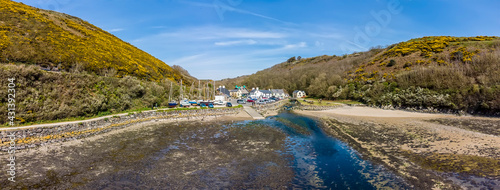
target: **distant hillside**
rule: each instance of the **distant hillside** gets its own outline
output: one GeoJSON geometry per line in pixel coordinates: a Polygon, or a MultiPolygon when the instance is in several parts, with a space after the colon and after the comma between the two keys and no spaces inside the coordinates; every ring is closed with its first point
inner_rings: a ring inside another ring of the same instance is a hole
{"type": "Polygon", "coordinates": [[[438,109],[457,112],[464,111],[477,114],[500,115],[500,38],[483,36],[473,37],[458,37],[438,36],[414,39],[389,46],[385,48],[373,48],[369,51],[340,56],[320,56],[298,60],[294,57],[285,62],[279,64],[251,75],[220,81],[227,86],[240,85],[246,85],[250,87],[273,88],[283,88],[290,92],[298,89],[306,91],[309,96],[327,99],[351,99],[361,101],[371,105],[401,107],[411,107],[419,109],[438,109]]]}
{"type": "Polygon", "coordinates": [[[7,63],[12,62],[38,65],[47,68],[67,71],[81,69],[101,75],[107,75],[111,74],[120,77],[127,75],[134,76],[143,79],[158,81],[165,78],[172,80],[178,80],[182,78],[181,74],[158,59],[103,30],[87,22],[72,16],[57,12],[39,9],[8,0],[0,0],[0,63],[7,63]]]}

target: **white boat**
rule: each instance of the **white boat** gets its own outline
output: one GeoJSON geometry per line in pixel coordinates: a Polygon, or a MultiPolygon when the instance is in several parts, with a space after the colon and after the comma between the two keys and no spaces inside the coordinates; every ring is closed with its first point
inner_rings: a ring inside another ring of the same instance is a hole
{"type": "Polygon", "coordinates": [[[183,107],[190,107],[191,105],[191,103],[187,100],[184,100],[180,101],[180,106],[183,107]]]}

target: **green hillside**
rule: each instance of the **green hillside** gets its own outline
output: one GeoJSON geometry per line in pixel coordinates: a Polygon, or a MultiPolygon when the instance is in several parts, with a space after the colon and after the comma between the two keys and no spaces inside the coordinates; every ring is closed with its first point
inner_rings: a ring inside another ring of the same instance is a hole
{"type": "Polygon", "coordinates": [[[340,56],[321,56],[297,60],[294,56],[287,61],[251,75],[221,81],[227,86],[240,85],[264,88],[283,88],[290,92],[294,90],[305,90],[309,96],[326,99],[350,99],[360,101],[370,105],[399,107],[403,108],[430,109],[455,112],[464,111],[475,114],[500,115],[500,38],[480,36],[476,37],[458,37],[438,36],[414,39],[389,46],[385,48],[373,48],[369,51],[340,56]]]}
{"type": "Polygon", "coordinates": [[[182,75],[160,60],[137,48],[123,41],[109,33],[81,19],[61,13],[36,8],[8,0],[0,0],[0,63],[19,63],[39,65],[45,68],[68,71],[81,69],[101,75],[113,75],[119,77],[127,75],[134,76],[143,79],[158,81],[165,78],[172,80],[181,80],[182,75]]]}

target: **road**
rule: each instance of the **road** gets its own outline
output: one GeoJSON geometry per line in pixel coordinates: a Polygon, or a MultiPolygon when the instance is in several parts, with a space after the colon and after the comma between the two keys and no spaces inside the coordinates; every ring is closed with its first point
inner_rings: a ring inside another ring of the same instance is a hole
{"type": "MultiPolygon", "coordinates": [[[[243,105],[245,111],[254,119],[265,119],[265,117],[260,114],[254,109],[250,106],[252,105],[251,102],[248,102],[244,104],[240,104],[243,105]]],[[[231,100],[231,102],[233,105],[241,105],[239,104],[238,104],[236,99],[231,100]]]]}

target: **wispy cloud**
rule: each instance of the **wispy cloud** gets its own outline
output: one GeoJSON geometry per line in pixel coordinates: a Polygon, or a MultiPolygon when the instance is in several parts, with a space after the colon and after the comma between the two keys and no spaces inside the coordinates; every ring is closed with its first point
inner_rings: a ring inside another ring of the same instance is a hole
{"type": "Polygon", "coordinates": [[[291,49],[300,48],[307,47],[307,43],[305,42],[299,42],[301,43],[293,44],[288,44],[283,47],[283,49],[291,49]]]}
{"type": "Polygon", "coordinates": [[[268,63],[263,67],[269,67],[281,61],[282,59],[271,56],[263,56],[259,57],[254,55],[254,53],[232,54],[227,54],[220,52],[211,52],[209,53],[189,56],[174,60],[166,63],[170,65],[179,65],[186,69],[194,76],[201,79],[214,79],[218,80],[223,78],[232,77],[254,73],[262,69],[262,65],[250,64],[248,63],[268,63]]]}
{"type": "MultiPolygon", "coordinates": [[[[210,40],[233,39],[279,39],[288,37],[287,33],[276,32],[257,30],[245,28],[230,28],[226,27],[206,26],[202,26],[200,27],[192,27],[180,28],[174,31],[168,31],[150,36],[144,37],[142,38],[173,38],[191,40],[210,40]]],[[[142,39],[136,39],[136,41],[140,41],[142,39]]]]}
{"type": "Polygon", "coordinates": [[[122,28],[116,28],[108,30],[108,32],[119,32],[125,30],[122,28]]]}
{"type": "Polygon", "coordinates": [[[218,46],[223,46],[240,45],[252,45],[257,43],[257,41],[253,40],[236,40],[234,41],[229,41],[215,42],[214,44],[218,46]]]}
{"type": "MultiPolygon", "coordinates": [[[[185,3],[194,6],[204,7],[213,8],[214,10],[225,11],[237,12],[238,13],[250,15],[274,21],[283,23],[284,24],[289,24],[294,25],[294,23],[288,22],[275,18],[267,16],[253,12],[241,9],[236,8],[231,6],[229,6],[223,3],[217,3],[217,1],[214,1],[214,3],[205,3],[189,1],[180,1],[181,3],[185,3]]],[[[220,18],[223,19],[223,18],[224,17],[220,18]]]]}
{"type": "Polygon", "coordinates": [[[201,60],[202,56],[203,57],[207,55],[204,53],[203,54],[199,54],[183,57],[179,58],[167,63],[167,64],[172,65],[181,65],[192,62],[196,62],[200,60],[201,60]]]}

